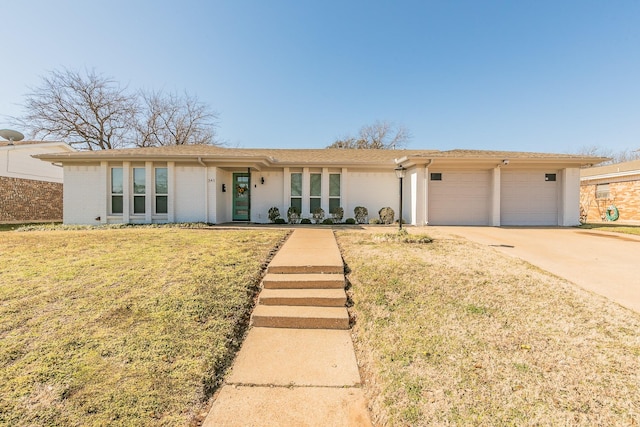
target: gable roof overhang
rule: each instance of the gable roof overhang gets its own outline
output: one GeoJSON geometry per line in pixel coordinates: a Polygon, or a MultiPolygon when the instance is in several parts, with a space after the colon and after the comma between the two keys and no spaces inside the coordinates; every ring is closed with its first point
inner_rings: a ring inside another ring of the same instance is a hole
{"type": "Polygon", "coordinates": [[[198,145],[179,146],[59,153],[42,154],[34,156],[44,161],[66,164],[106,161],[112,162],[125,161],[135,162],[152,161],[164,162],[168,161],[207,164],[225,169],[250,168],[256,170],[309,167],[358,168],[385,170],[392,171],[399,163],[408,168],[430,165],[447,168],[483,168],[490,169],[505,165],[504,161],[508,160],[509,167],[527,168],[540,167],[552,168],[581,167],[602,162],[607,159],[600,157],[560,154],[474,150],[360,150],[338,149],[240,149],[198,145]]]}

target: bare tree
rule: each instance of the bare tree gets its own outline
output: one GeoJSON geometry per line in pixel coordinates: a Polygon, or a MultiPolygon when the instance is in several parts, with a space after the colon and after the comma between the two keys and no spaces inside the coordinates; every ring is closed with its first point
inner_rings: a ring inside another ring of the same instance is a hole
{"type": "Polygon", "coordinates": [[[599,164],[598,166],[606,165],[609,164],[625,162],[640,159],[640,150],[636,150],[624,149],[619,151],[615,151],[610,148],[600,147],[595,145],[593,146],[585,146],[577,150],[577,154],[600,157],[606,157],[611,159],[599,164]]]}
{"type": "Polygon", "coordinates": [[[404,126],[395,124],[391,122],[378,120],[371,125],[366,125],[361,128],[357,137],[349,136],[338,139],[326,148],[372,149],[391,149],[402,148],[411,138],[411,134],[404,126]]]}
{"type": "Polygon", "coordinates": [[[174,93],[167,93],[159,92],[140,92],[141,105],[135,125],[136,135],[136,145],[140,147],[191,144],[217,144],[215,132],[217,114],[210,111],[207,106],[199,101],[197,97],[186,93],[181,96],[174,93]]]}
{"type": "Polygon", "coordinates": [[[128,145],[132,119],[135,111],[135,98],[127,93],[125,88],[120,86],[112,79],[90,71],[83,75],[79,72],[67,70],[51,72],[50,76],[43,77],[41,85],[33,89],[26,95],[25,114],[18,122],[32,134],[33,138],[46,138],[51,137],[63,140],[82,149],[95,150],[119,148],[128,145]]]}

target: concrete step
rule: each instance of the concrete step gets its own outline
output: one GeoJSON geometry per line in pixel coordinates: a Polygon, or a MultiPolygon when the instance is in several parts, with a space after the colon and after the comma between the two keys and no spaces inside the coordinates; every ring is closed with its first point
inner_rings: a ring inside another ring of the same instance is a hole
{"type": "Polygon", "coordinates": [[[340,273],[344,273],[344,266],[340,260],[333,263],[311,264],[289,265],[277,265],[272,262],[269,266],[267,270],[268,273],[283,274],[300,274],[304,273],[311,274],[315,273],[319,274],[340,273]]]}
{"type": "Polygon", "coordinates": [[[345,278],[343,274],[281,274],[267,273],[263,279],[263,287],[266,289],[344,289],[345,285],[345,278]]]}
{"type": "Polygon", "coordinates": [[[252,326],[257,327],[285,328],[308,329],[349,329],[349,319],[346,307],[319,307],[258,305],[254,310],[252,317],[252,326]]]}
{"type": "Polygon", "coordinates": [[[344,307],[346,303],[346,292],[342,289],[263,289],[260,295],[260,304],[269,305],[302,306],[339,307],[344,307]]]}

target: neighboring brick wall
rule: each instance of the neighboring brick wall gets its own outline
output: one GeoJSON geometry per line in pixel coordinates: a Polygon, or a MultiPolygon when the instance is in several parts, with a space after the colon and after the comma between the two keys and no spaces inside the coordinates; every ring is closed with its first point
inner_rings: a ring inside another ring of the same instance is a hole
{"type": "Polygon", "coordinates": [[[596,199],[596,184],[581,185],[581,211],[587,211],[587,222],[601,222],[607,208],[612,204],[616,206],[619,212],[619,221],[640,221],[640,181],[636,181],[616,182],[609,182],[609,188],[610,198],[606,199],[596,199]]]}
{"type": "Polygon", "coordinates": [[[4,177],[0,177],[0,223],[40,221],[61,221],[63,216],[63,184],[51,182],[4,177]]]}

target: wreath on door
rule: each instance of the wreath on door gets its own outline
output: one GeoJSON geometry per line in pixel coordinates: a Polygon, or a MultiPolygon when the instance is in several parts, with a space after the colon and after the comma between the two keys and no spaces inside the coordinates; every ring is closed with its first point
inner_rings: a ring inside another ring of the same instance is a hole
{"type": "Polygon", "coordinates": [[[237,188],[237,190],[238,194],[242,195],[247,191],[247,187],[238,185],[237,188]]]}

